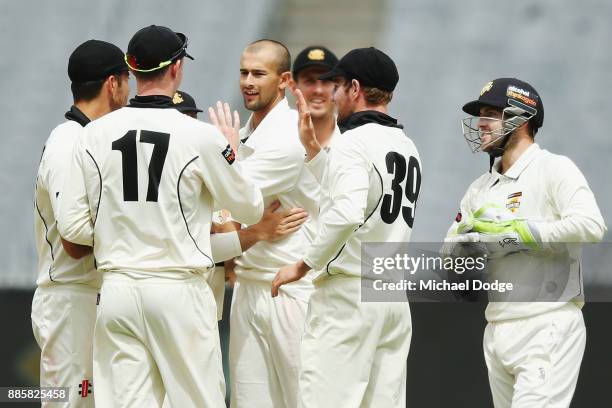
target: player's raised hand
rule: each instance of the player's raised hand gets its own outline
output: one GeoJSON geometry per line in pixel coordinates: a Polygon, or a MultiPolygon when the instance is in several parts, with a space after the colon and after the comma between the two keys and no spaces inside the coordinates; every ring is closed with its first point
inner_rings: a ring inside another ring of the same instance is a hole
{"type": "Polygon", "coordinates": [[[298,128],[301,142],[307,153],[307,160],[311,159],[317,155],[321,149],[321,147],[316,137],[310,111],[306,101],[301,91],[297,88],[292,91],[296,99],[296,105],[299,115],[298,128]]]}
{"type": "Polygon", "coordinates": [[[272,297],[278,296],[280,286],[289,283],[296,281],[300,279],[311,269],[301,260],[296,263],[297,264],[287,265],[281,268],[277,273],[272,283],[272,287],[271,291],[272,297]]]}
{"type": "Polygon", "coordinates": [[[228,103],[223,103],[219,101],[216,104],[216,112],[213,107],[209,107],[208,111],[211,123],[220,130],[223,135],[224,135],[233,151],[236,152],[239,144],[239,140],[240,120],[238,112],[234,109],[233,117],[228,103]]]}

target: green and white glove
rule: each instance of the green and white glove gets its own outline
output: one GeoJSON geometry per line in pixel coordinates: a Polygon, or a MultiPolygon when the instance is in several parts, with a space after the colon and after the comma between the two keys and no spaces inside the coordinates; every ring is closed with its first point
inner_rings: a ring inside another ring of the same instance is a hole
{"type": "Polygon", "coordinates": [[[514,214],[505,208],[493,205],[485,205],[474,213],[470,232],[479,233],[480,241],[485,243],[489,252],[492,257],[497,257],[504,256],[511,253],[536,250],[541,248],[541,241],[540,236],[534,224],[526,220],[514,217],[514,214]]]}
{"type": "Polygon", "coordinates": [[[487,252],[486,246],[480,242],[480,233],[472,232],[474,219],[471,214],[466,214],[453,230],[449,231],[439,252],[443,258],[450,257],[466,257],[482,255],[487,252]]]}

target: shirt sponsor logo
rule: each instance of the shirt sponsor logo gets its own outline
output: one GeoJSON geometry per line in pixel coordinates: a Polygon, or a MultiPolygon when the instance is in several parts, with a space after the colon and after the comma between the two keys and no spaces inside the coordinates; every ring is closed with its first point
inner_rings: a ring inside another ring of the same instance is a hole
{"type": "Polygon", "coordinates": [[[229,144],[228,144],[226,148],[222,151],[222,154],[225,159],[228,163],[228,164],[232,165],[235,160],[235,154],[233,150],[229,144]]]}
{"type": "Polygon", "coordinates": [[[519,209],[520,205],[520,200],[522,196],[522,192],[515,192],[515,193],[508,195],[508,201],[506,204],[506,208],[510,210],[510,211],[514,213],[515,212],[519,209]]]}

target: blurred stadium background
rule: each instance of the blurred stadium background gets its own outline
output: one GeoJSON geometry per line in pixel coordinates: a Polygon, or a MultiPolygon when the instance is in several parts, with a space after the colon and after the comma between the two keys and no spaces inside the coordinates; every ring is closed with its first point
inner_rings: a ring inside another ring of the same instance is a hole
{"type": "MultiPolygon", "coordinates": [[[[488,157],[471,154],[460,131],[461,104],[477,96],[483,84],[496,77],[516,76],[536,86],[546,107],[545,124],[536,139],[545,149],[571,157],[585,174],[609,225],[612,214],[612,191],[610,187],[612,146],[607,129],[612,112],[612,52],[612,4],[609,0],[488,2],[483,0],[251,0],[217,1],[105,0],[96,2],[23,0],[0,2],[1,37],[0,86],[5,96],[0,100],[2,139],[0,154],[0,260],[0,301],[3,334],[0,338],[0,386],[37,383],[38,352],[31,333],[29,314],[36,273],[36,258],[33,235],[33,194],[36,170],[42,147],[51,129],[61,122],[71,100],[66,70],[68,54],[80,43],[91,38],[107,40],[125,49],[133,32],[149,24],[165,25],[189,35],[189,52],[197,59],[187,63],[182,89],[193,95],[199,106],[205,108],[220,99],[231,102],[246,120],[238,89],[238,66],[241,49],[249,42],[263,37],[283,41],[294,55],[307,45],[323,44],[340,55],[353,48],[374,45],[391,55],[398,65],[401,78],[390,109],[420,149],[424,171],[413,240],[423,242],[439,241],[456,213],[458,203],[469,182],[488,169],[488,157]]],[[[409,363],[408,402],[415,407],[459,406],[482,407],[491,405],[480,344],[484,321],[481,304],[417,304],[413,305],[414,335],[409,363]]],[[[593,303],[584,308],[590,338],[573,407],[609,407],[609,369],[612,364],[610,321],[611,303],[593,303]]],[[[588,283],[602,287],[612,286],[609,268],[586,268],[588,283]]]]}

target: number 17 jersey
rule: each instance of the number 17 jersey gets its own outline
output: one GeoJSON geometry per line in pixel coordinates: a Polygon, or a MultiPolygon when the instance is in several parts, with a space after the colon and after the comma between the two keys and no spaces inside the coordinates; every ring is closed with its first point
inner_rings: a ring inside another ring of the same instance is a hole
{"type": "Polygon", "coordinates": [[[210,244],[211,215],[214,201],[231,212],[233,217],[242,223],[253,224],[259,220],[263,212],[263,202],[260,190],[243,177],[223,136],[215,127],[189,117],[172,108],[135,107],[129,106],[111,113],[87,125],[75,148],[60,207],[59,228],[64,239],[79,244],[93,246],[98,269],[102,271],[134,272],[155,275],[177,272],[205,273],[214,266],[210,244]]]}

